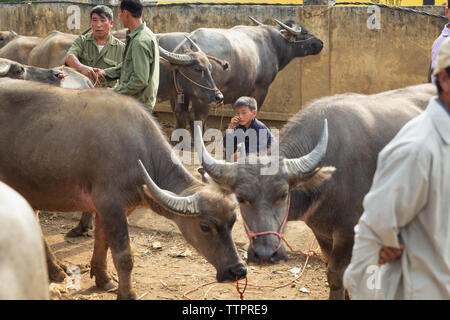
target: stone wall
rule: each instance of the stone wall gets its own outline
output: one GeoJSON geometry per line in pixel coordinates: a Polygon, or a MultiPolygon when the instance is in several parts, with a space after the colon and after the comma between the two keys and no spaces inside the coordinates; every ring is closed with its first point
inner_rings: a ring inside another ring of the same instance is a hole
{"type": "MultiPolygon", "coordinates": [[[[150,28],[156,33],[179,31],[189,32],[201,27],[214,27],[229,28],[238,24],[251,25],[249,14],[265,24],[274,24],[272,17],[283,21],[293,19],[300,23],[309,31],[324,41],[324,48],[319,55],[295,59],[278,75],[262,108],[261,118],[282,121],[286,120],[308,102],[319,97],[346,92],[373,93],[425,82],[427,78],[432,43],[440,33],[446,21],[439,18],[390,9],[361,6],[285,6],[191,5],[152,6],[145,6],[144,18],[150,28]]],[[[0,4],[0,30],[14,29],[18,34],[43,36],[55,29],[65,32],[80,33],[89,27],[89,12],[93,5],[85,3],[60,2],[54,3],[41,2],[28,4],[0,4]],[[80,16],[79,29],[69,29],[67,21],[74,18],[70,6],[76,6],[80,16]]],[[[416,9],[443,15],[445,7],[425,6],[416,9]]],[[[117,6],[113,6],[116,19],[115,29],[121,29],[122,25],[118,19],[117,6]]],[[[223,113],[226,117],[232,114],[229,105],[223,113]]],[[[161,110],[169,110],[168,104],[157,107],[161,110]]]]}

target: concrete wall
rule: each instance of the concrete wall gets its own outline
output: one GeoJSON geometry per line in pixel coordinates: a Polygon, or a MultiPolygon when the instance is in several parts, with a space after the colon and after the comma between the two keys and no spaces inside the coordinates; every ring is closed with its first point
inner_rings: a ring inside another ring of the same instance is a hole
{"type": "MultiPolygon", "coordinates": [[[[440,33],[445,23],[443,19],[388,9],[376,9],[360,6],[354,7],[302,6],[238,6],[172,5],[170,6],[147,6],[144,13],[147,24],[155,33],[178,31],[192,31],[199,27],[219,27],[228,28],[239,24],[252,25],[246,16],[251,15],[260,21],[269,24],[274,24],[271,19],[276,18],[283,21],[293,19],[299,22],[309,31],[324,41],[324,48],[319,55],[295,59],[278,75],[262,108],[260,118],[281,121],[286,120],[308,102],[316,98],[333,94],[347,92],[373,93],[420,83],[426,82],[432,43],[440,33]],[[370,18],[380,17],[380,26],[372,24],[370,18]]],[[[43,36],[55,29],[65,32],[79,33],[89,27],[89,12],[93,5],[80,3],[76,5],[80,10],[80,29],[70,30],[66,24],[70,15],[66,12],[73,3],[60,2],[51,4],[44,3],[22,4],[0,4],[0,30],[14,29],[18,34],[43,36]]],[[[444,7],[427,6],[415,8],[438,14],[444,14],[444,7]]],[[[115,29],[123,28],[118,18],[117,7],[114,7],[116,22],[115,29]]],[[[228,105],[223,112],[226,118],[232,114],[228,105]]],[[[168,104],[158,106],[159,110],[169,110],[168,104]]],[[[215,114],[222,115],[221,109],[215,114]]]]}

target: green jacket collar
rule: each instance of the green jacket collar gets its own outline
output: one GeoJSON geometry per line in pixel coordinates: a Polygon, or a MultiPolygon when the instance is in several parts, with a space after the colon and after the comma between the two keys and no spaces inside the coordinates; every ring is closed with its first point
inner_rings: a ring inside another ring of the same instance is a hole
{"type": "MultiPolygon", "coordinates": [[[[96,40],[92,32],[91,32],[86,35],[86,40],[90,41],[94,41],[96,45],[97,44],[96,40]]],[[[113,40],[113,38],[111,34],[110,33],[106,44],[105,45],[105,46],[109,44],[109,45],[113,45],[113,46],[117,45],[113,40]]]]}
{"type": "Polygon", "coordinates": [[[127,33],[127,40],[128,38],[132,39],[133,38],[141,31],[146,27],[146,23],[144,22],[135,29],[131,32],[128,30],[127,33]]]}

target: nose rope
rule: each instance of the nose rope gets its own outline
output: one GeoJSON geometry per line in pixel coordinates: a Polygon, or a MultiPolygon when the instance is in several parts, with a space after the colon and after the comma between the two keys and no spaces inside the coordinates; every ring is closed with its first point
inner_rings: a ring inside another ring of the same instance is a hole
{"type": "Polygon", "coordinates": [[[236,289],[240,296],[240,300],[243,300],[244,298],[244,293],[247,287],[248,282],[247,281],[247,275],[245,278],[245,284],[243,289],[241,291],[239,286],[239,284],[240,286],[238,277],[236,274],[236,289]]]}
{"type": "Polygon", "coordinates": [[[180,70],[177,71],[185,78],[192,83],[204,89],[212,91],[219,91],[217,87],[211,88],[204,86],[198,83],[191,79],[187,76],[180,70]]]}
{"type": "Polygon", "coordinates": [[[279,243],[275,251],[276,252],[281,248],[282,242],[283,241],[287,244],[292,251],[293,251],[290,245],[289,245],[284,237],[283,232],[287,219],[289,213],[290,203],[290,194],[288,191],[288,198],[287,202],[286,213],[283,221],[280,227],[280,228],[279,232],[271,231],[266,231],[257,233],[253,233],[250,229],[241,212],[243,223],[250,241],[252,249],[256,252],[254,245],[253,239],[259,236],[263,235],[272,234],[276,235],[279,239],[279,243]]]}
{"type": "MultiPolygon", "coordinates": [[[[240,300],[244,300],[244,293],[248,285],[249,286],[259,288],[266,288],[277,289],[285,287],[290,285],[302,277],[308,264],[309,260],[312,256],[316,254],[317,249],[313,249],[315,239],[313,239],[308,250],[306,254],[306,259],[302,269],[299,275],[292,280],[286,283],[277,286],[269,285],[260,285],[248,283],[246,274],[245,278],[245,282],[244,287],[241,291],[239,280],[236,274],[236,289],[240,296],[240,300]]],[[[293,253],[303,254],[302,250],[294,250],[289,244],[282,234],[285,224],[286,224],[290,206],[290,194],[289,192],[287,203],[286,214],[282,224],[279,232],[268,231],[256,233],[252,232],[245,221],[244,217],[242,215],[243,222],[252,246],[253,250],[255,250],[253,243],[253,238],[260,235],[270,234],[274,234],[278,236],[280,240],[278,247],[276,248],[276,252],[281,246],[281,241],[282,239],[293,253]]],[[[219,282],[217,280],[202,284],[188,291],[183,294],[183,298],[189,300],[193,300],[187,295],[203,287],[208,286],[219,282]]]]}
{"type": "Polygon", "coordinates": [[[308,39],[300,40],[294,40],[290,41],[288,40],[289,42],[294,43],[299,43],[308,41],[314,39],[313,35],[312,37],[306,38],[308,39]]]}

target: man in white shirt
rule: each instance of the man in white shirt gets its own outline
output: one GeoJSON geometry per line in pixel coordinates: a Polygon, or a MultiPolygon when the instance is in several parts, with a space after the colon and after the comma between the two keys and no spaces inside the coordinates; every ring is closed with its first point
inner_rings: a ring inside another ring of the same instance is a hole
{"type": "Polygon", "coordinates": [[[433,74],[437,77],[438,97],[433,97],[422,114],[405,125],[396,136],[379,154],[377,168],[371,189],[363,200],[364,212],[355,228],[355,240],[351,262],[344,274],[344,285],[353,299],[450,299],[450,36],[444,40],[439,49],[435,70],[433,74]]]}

